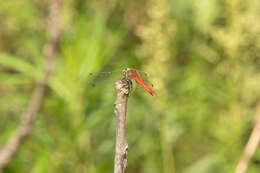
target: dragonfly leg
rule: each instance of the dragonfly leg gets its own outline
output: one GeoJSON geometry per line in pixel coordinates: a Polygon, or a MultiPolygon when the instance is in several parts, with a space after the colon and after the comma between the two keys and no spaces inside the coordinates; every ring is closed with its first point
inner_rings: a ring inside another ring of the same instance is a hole
{"type": "Polygon", "coordinates": [[[133,85],[131,80],[127,80],[129,86],[130,92],[132,90],[133,86],[133,85]]]}

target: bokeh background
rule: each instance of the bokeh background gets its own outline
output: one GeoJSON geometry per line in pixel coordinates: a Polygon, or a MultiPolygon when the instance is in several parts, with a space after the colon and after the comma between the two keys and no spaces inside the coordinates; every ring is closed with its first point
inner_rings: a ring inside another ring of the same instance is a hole
{"type": "MultiPolygon", "coordinates": [[[[142,90],[137,90],[129,96],[127,122],[127,138],[129,147],[127,172],[158,173],[229,173],[234,171],[254,124],[256,107],[260,94],[260,0],[247,1],[237,0],[133,0],[129,1],[111,0],[67,0],[62,2],[61,16],[62,28],[62,36],[56,57],[55,70],[49,82],[47,91],[30,137],[24,141],[12,161],[4,172],[35,173],[53,172],[57,173],[72,172],[100,173],[113,171],[115,127],[113,108],[115,98],[114,81],[106,80],[93,89],[89,83],[88,73],[93,72],[119,70],[124,67],[132,67],[149,73],[150,79],[154,85],[157,94],[154,98],[142,90]]],[[[0,2],[0,146],[5,145],[22,119],[33,89],[42,76],[44,59],[42,52],[46,39],[46,26],[49,0],[9,0],[0,2]]],[[[256,173],[260,171],[260,150],[257,150],[247,172],[256,173]]]]}

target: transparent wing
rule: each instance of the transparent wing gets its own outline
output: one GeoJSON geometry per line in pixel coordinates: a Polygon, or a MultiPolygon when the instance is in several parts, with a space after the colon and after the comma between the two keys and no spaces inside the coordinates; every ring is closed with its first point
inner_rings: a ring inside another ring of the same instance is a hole
{"type": "Polygon", "coordinates": [[[150,87],[152,88],[150,89],[154,88],[154,85],[152,81],[152,77],[146,72],[140,71],[137,70],[138,74],[143,81],[150,87]]]}
{"type": "Polygon", "coordinates": [[[122,78],[122,71],[120,74],[120,71],[113,71],[111,72],[102,72],[90,73],[88,76],[87,83],[89,84],[93,87],[95,87],[102,84],[109,82],[113,82],[114,79],[115,81],[117,77],[117,81],[118,80],[122,78]]]}

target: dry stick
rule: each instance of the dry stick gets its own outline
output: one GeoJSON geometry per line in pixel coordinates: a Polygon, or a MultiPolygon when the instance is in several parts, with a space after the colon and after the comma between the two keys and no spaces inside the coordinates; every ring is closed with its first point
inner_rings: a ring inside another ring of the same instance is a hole
{"type": "Polygon", "coordinates": [[[129,83],[125,80],[118,80],[120,81],[116,81],[115,85],[117,94],[116,99],[114,111],[116,120],[116,141],[115,152],[114,169],[114,173],[122,173],[125,171],[127,164],[127,158],[128,144],[127,144],[125,135],[126,121],[127,102],[129,91],[129,83]]]}
{"type": "Polygon", "coordinates": [[[50,6],[49,24],[47,29],[47,33],[48,41],[44,47],[43,53],[45,57],[45,67],[44,71],[43,78],[39,84],[38,84],[34,90],[28,106],[26,111],[22,117],[24,117],[21,122],[20,126],[16,129],[15,134],[11,137],[6,145],[0,151],[0,172],[4,171],[3,170],[12,159],[13,155],[15,154],[23,139],[31,133],[33,121],[39,110],[49,78],[53,70],[53,60],[57,47],[60,35],[60,24],[59,15],[60,5],[59,0],[52,0],[50,6]]]}
{"type": "Polygon", "coordinates": [[[251,159],[251,158],[255,152],[260,141],[260,102],[257,107],[256,113],[255,116],[257,120],[250,136],[245,148],[242,156],[236,168],[235,173],[245,173],[248,167],[249,163],[251,159]]]}

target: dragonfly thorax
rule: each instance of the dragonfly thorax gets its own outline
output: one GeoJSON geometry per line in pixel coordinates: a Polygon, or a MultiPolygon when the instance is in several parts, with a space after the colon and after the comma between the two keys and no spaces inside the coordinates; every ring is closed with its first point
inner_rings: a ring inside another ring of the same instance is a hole
{"type": "Polygon", "coordinates": [[[133,79],[137,77],[138,75],[136,70],[134,69],[128,68],[124,68],[123,71],[124,76],[129,79],[133,79]]]}

